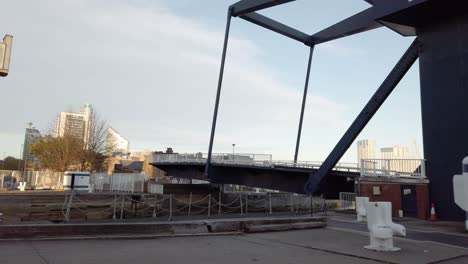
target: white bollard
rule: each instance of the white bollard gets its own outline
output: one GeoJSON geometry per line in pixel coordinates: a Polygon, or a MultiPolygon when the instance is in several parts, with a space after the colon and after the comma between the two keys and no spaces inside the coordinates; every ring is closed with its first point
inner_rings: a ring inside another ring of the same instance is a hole
{"type": "Polygon", "coordinates": [[[369,203],[369,197],[356,197],[356,209],[357,221],[362,222],[366,221],[366,210],[365,205],[368,201],[369,203]]]}
{"type": "Polygon", "coordinates": [[[401,249],[393,246],[393,235],[406,236],[406,230],[404,226],[398,224],[392,223],[392,217],[391,210],[392,206],[391,202],[366,202],[365,204],[366,208],[367,222],[370,238],[370,245],[364,247],[364,248],[377,251],[398,251],[401,249]]]}
{"type": "Polygon", "coordinates": [[[26,187],[26,182],[22,181],[24,182],[19,182],[18,190],[19,189],[21,191],[25,191],[26,187]]]}
{"type": "Polygon", "coordinates": [[[453,179],[454,197],[455,203],[464,211],[466,216],[465,221],[465,229],[468,230],[468,157],[465,157],[463,161],[462,162],[462,174],[460,175],[454,175],[453,179]]]}

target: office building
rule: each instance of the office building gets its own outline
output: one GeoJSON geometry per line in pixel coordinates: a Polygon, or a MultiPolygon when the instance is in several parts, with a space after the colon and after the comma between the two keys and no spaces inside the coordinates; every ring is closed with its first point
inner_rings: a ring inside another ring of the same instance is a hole
{"type": "Polygon", "coordinates": [[[382,168],[393,171],[406,172],[410,172],[415,171],[419,163],[410,164],[412,162],[404,162],[400,160],[411,159],[412,157],[408,147],[398,145],[394,145],[396,146],[382,148],[380,149],[381,155],[381,159],[389,161],[385,162],[382,162],[382,168]]]}
{"type": "Polygon", "coordinates": [[[24,140],[22,158],[24,160],[29,164],[33,163],[33,167],[37,167],[38,165],[38,161],[34,154],[31,151],[31,145],[35,143],[41,139],[41,134],[36,128],[30,126],[30,127],[26,128],[25,132],[25,136],[24,140]]]}
{"type": "Polygon", "coordinates": [[[399,145],[395,145],[395,146],[383,148],[381,148],[381,158],[384,159],[407,159],[411,158],[410,156],[410,152],[408,148],[408,147],[401,146],[399,145]]]}
{"type": "Polygon", "coordinates": [[[81,106],[80,112],[60,112],[57,118],[55,126],[55,137],[62,137],[66,135],[72,136],[81,139],[86,144],[89,142],[92,126],[93,110],[91,104],[85,104],[81,106]]]}
{"type": "Polygon", "coordinates": [[[358,166],[360,166],[362,158],[363,159],[375,159],[376,157],[376,144],[375,140],[371,140],[365,139],[366,140],[361,140],[357,141],[357,158],[358,166]]]}

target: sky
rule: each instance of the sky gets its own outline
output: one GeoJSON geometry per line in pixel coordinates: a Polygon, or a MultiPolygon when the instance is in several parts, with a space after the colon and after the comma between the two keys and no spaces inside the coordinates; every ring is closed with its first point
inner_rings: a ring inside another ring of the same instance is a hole
{"type": "MultiPolygon", "coordinates": [[[[0,155],[19,156],[25,128],[30,121],[42,132],[48,133],[59,111],[78,110],[81,104],[90,103],[107,122],[129,141],[132,150],[165,150],[168,146],[180,153],[207,152],[223,42],[227,8],[234,0],[114,0],[18,0],[2,2],[2,20],[0,34],[14,35],[9,77],[0,79],[1,104],[0,112],[0,155]]],[[[213,152],[231,152],[233,142],[238,153],[255,153],[272,154],[274,159],[293,160],[309,47],[238,18],[233,18],[231,28],[214,148],[213,152]]],[[[324,160],[369,99],[413,40],[385,28],[380,29],[318,45],[314,50],[299,160],[324,160]]],[[[418,63],[416,63],[357,139],[375,139],[379,148],[400,144],[422,153],[422,141],[418,63]]],[[[265,15],[307,33],[311,34],[369,7],[363,0],[342,0],[314,1],[298,0],[287,4],[261,11],[265,15]]],[[[352,145],[341,161],[356,162],[356,144],[352,145]]]]}

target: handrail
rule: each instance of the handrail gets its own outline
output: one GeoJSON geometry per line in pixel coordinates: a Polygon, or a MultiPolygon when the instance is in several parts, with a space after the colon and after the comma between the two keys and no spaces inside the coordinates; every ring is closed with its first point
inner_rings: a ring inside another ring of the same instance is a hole
{"type": "Polygon", "coordinates": [[[426,179],[425,160],[423,159],[362,159],[360,165],[360,170],[361,176],[393,177],[421,178],[426,179]]]}
{"type": "MultiPolygon", "coordinates": [[[[272,160],[272,154],[235,153],[213,153],[211,161],[212,164],[223,164],[244,165],[248,165],[262,167],[286,166],[287,167],[317,169],[321,166],[322,162],[318,161],[300,161],[296,162],[284,160],[272,160]]],[[[181,154],[157,154],[151,157],[150,163],[197,163],[202,164],[207,162],[206,153],[185,153],[181,154]]],[[[334,170],[338,171],[361,172],[357,163],[338,163],[334,170]]]]}

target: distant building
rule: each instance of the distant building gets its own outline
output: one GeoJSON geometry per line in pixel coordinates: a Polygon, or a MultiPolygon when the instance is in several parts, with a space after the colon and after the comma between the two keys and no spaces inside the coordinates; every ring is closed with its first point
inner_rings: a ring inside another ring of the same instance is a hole
{"type": "Polygon", "coordinates": [[[108,173],[110,174],[115,171],[124,172],[142,172],[146,174],[149,179],[155,179],[165,177],[165,172],[151,165],[150,163],[155,152],[148,150],[143,150],[141,151],[129,151],[124,155],[115,155],[108,160],[108,173]]]}
{"type": "Polygon", "coordinates": [[[129,141],[119,134],[114,128],[110,127],[109,127],[106,132],[106,149],[111,150],[113,156],[116,155],[126,155],[129,151],[129,141]]]}
{"type": "Polygon", "coordinates": [[[55,126],[55,137],[62,137],[66,135],[75,137],[82,140],[86,144],[88,143],[90,138],[92,125],[93,110],[91,104],[83,104],[81,107],[80,112],[60,112],[57,118],[55,126]]]}
{"type": "Polygon", "coordinates": [[[32,127],[28,127],[25,131],[25,135],[23,149],[23,153],[22,158],[23,160],[33,164],[33,167],[37,167],[39,163],[38,162],[37,158],[35,156],[31,151],[31,145],[35,143],[41,139],[41,134],[36,128],[32,127]]]}
{"type": "Polygon", "coordinates": [[[411,158],[410,155],[409,149],[406,147],[398,145],[395,145],[395,146],[383,148],[380,149],[381,153],[381,158],[384,159],[406,159],[411,158]]]}
{"type": "Polygon", "coordinates": [[[371,140],[365,139],[366,140],[361,140],[357,141],[357,158],[358,166],[360,166],[362,158],[363,159],[375,159],[376,157],[376,144],[375,140],[371,140]]]}
{"type": "Polygon", "coordinates": [[[380,149],[381,153],[381,159],[390,160],[382,163],[382,168],[393,171],[406,172],[412,172],[416,170],[420,163],[404,162],[400,160],[404,159],[411,159],[413,158],[410,152],[408,147],[401,146],[396,144],[395,146],[383,148],[380,149]]]}

